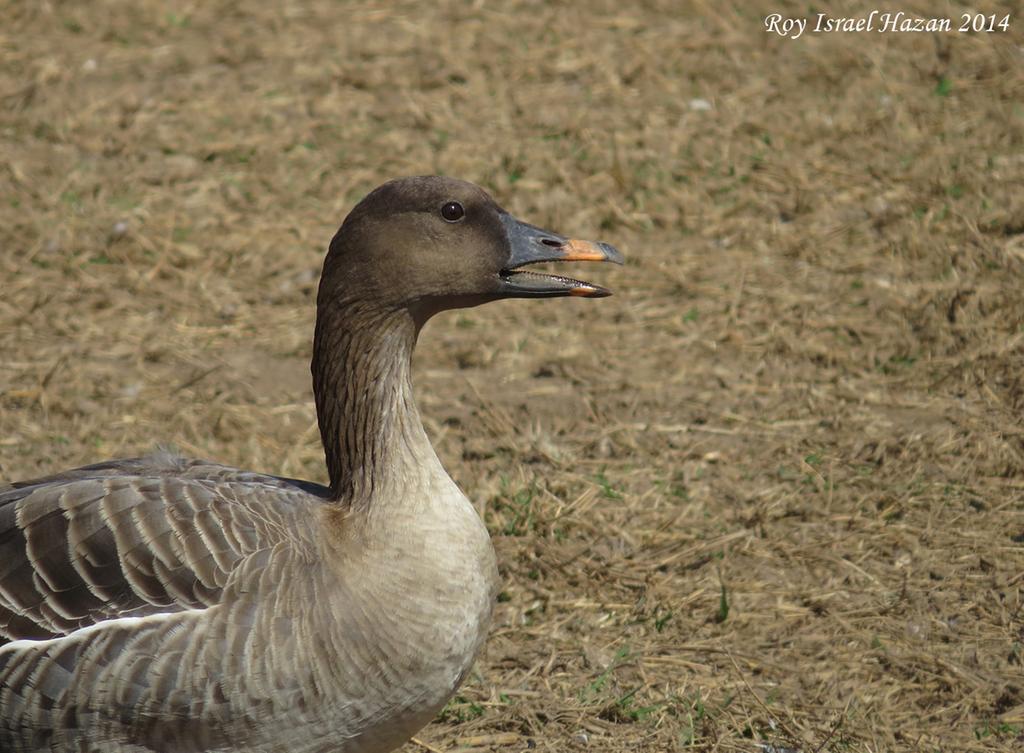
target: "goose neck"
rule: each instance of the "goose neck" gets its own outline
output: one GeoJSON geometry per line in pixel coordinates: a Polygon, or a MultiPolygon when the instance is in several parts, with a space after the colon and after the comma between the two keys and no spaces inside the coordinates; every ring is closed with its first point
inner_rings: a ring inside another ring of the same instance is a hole
{"type": "Polygon", "coordinates": [[[319,426],[327,463],[333,497],[356,508],[366,505],[400,483],[410,469],[420,466],[433,454],[413,399],[410,362],[420,326],[407,310],[377,310],[369,305],[326,305],[318,310],[312,370],[319,426]]]}

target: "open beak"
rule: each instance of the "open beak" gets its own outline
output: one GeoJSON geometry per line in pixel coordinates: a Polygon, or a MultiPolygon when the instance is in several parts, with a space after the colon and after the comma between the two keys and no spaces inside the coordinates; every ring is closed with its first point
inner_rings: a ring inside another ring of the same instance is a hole
{"type": "Polygon", "coordinates": [[[567,238],[520,221],[503,212],[501,218],[509,241],[510,257],[500,273],[503,297],[548,297],[569,295],[587,297],[602,297],[611,295],[611,291],[595,284],[567,277],[524,270],[522,268],[532,264],[563,261],[599,261],[623,264],[624,258],[614,247],[606,243],[567,238]]]}

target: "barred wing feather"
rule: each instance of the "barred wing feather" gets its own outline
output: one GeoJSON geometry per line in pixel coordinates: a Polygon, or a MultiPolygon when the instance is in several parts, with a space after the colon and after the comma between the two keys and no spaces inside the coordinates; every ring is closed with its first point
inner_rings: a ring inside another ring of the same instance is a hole
{"type": "Polygon", "coordinates": [[[88,729],[91,736],[102,735],[104,722],[95,718],[96,712],[138,716],[138,720],[110,719],[110,729],[141,725],[140,738],[173,743],[172,750],[204,750],[219,743],[214,737],[229,726],[195,724],[200,707],[218,708],[223,690],[217,681],[182,677],[189,667],[211,667],[238,677],[246,654],[258,592],[264,600],[278,598],[261,569],[303,565],[293,559],[312,550],[314,511],[327,491],[312,485],[164,455],[86,467],[51,477],[0,487],[0,717],[21,750],[45,750],[77,739],[75,729],[88,729]],[[25,744],[24,733],[36,729],[37,744],[25,744]]]}

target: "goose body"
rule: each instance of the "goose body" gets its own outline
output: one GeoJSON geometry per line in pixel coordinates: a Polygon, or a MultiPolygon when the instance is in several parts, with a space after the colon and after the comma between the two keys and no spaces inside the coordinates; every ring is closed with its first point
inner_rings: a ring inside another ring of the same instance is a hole
{"type": "Polygon", "coordinates": [[[420,327],[436,311],[504,297],[605,294],[602,288],[571,279],[516,271],[523,264],[552,259],[619,259],[612,247],[562,238],[511,219],[474,185],[431,176],[393,181],[372,193],[352,211],[332,243],[320,285],[313,365],[314,388],[331,485],[323,486],[162,454],[80,468],[37,480],[0,485],[0,750],[15,753],[90,751],[145,753],[383,753],[400,745],[433,717],[464,679],[486,634],[498,583],[494,550],[474,507],[443,469],[423,429],[412,395],[411,355],[420,327]]]}

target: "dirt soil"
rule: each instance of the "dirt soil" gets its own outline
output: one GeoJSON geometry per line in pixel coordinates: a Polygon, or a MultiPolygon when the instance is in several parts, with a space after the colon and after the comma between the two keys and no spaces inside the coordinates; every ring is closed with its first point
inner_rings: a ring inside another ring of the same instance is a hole
{"type": "MultiPolygon", "coordinates": [[[[519,217],[564,233],[614,242],[628,257],[627,267],[580,271],[616,290],[609,300],[511,301],[439,316],[422,335],[416,363],[419,403],[443,462],[483,511],[499,552],[504,583],[491,636],[473,674],[442,715],[403,751],[989,751],[1024,747],[1024,16],[1020,4],[981,2],[969,10],[1010,17],[1008,33],[806,33],[794,41],[764,31],[766,14],[810,15],[801,3],[455,1],[417,2],[42,2],[3,2],[0,52],[0,478],[22,478],[165,446],[252,469],[325,480],[308,376],[315,287],[326,244],[346,212],[369,188],[400,174],[446,173],[481,183],[519,217]]],[[[833,15],[862,16],[876,8],[960,19],[961,5],[846,3],[833,15]]]]}

